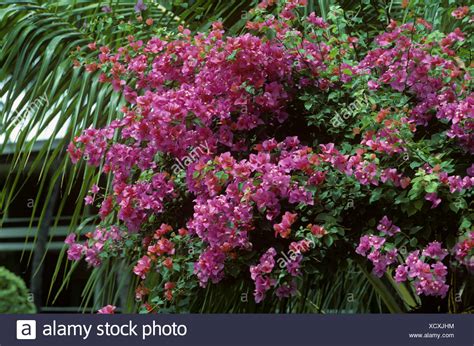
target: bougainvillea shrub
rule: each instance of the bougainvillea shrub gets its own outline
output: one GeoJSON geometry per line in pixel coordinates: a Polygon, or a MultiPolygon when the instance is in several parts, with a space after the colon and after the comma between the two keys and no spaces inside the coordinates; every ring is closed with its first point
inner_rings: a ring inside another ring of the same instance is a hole
{"type": "MultiPolygon", "coordinates": [[[[243,34],[229,36],[218,21],[209,32],[194,34],[182,27],[179,32],[139,41],[130,35],[128,44],[117,51],[91,43],[86,49],[97,51],[97,61],[78,61],[87,71],[100,73],[99,82],[110,83],[126,102],[106,128],[89,128],[75,138],[67,149],[74,165],[83,160],[109,178],[109,184],[91,186],[84,203],[98,205],[101,222],[85,242],[72,233],[67,239],[69,260],[84,260],[93,267],[124,259],[130,264],[136,296],[144,311],[176,311],[199,290],[229,279],[252,280],[254,302],[261,304],[270,296],[290,300],[319,272],[351,261],[372,272],[369,279],[389,282],[419,296],[419,305],[429,295],[441,303],[449,294],[469,301],[469,286],[474,267],[474,241],[472,200],[474,181],[474,119],[474,99],[469,62],[462,53],[467,37],[459,28],[445,35],[420,18],[400,23],[393,20],[373,41],[365,42],[363,35],[347,33],[343,11],[335,6],[325,21],[314,12],[304,17],[299,10],[306,0],[282,2],[264,1],[254,10],[243,34]]],[[[453,11],[453,16],[472,30],[469,8],[453,11]]],[[[100,312],[113,312],[115,307],[109,305],[100,312]]]]}

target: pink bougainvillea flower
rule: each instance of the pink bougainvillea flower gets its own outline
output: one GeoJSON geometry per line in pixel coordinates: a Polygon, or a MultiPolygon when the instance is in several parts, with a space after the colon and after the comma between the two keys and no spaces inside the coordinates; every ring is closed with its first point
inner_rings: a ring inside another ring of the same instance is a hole
{"type": "Polygon", "coordinates": [[[92,194],[96,194],[100,191],[99,187],[95,184],[91,187],[90,191],[92,194]]]}
{"type": "Polygon", "coordinates": [[[116,306],[111,305],[107,305],[98,310],[98,314],[115,314],[116,308],[116,306]]]}
{"type": "Polygon", "coordinates": [[[469,13],[469,7],[467,6],[461,6],[463,7],[459,7],[453,11],[452,11],[451,15],[457,19],[461,19],[468,15],[469,13]]]}
{"type": "Polygon", "coordinates": [[[424,256],[434,258],[432,259],[442,260],[448,255],[448,251],[447,250],[442,248],[442,244],[439,242],[435,241],[430,243],[429,243],[427,247],[423,250],[422,255],[424,256]]]}
{"type": "Polygon", "coordinates": [[[141,12],[146,10],[147,8],[147,6],[145,5],[143,0],[137,0],[137,2],[134,8],[135,10],[135,12],[141,12]]]}
{"type": "Polygon", "coordinates": [[[327,232],[324,228],[324,226],[316,225],[308,225],[312,234],[319,238],[327,234],[327,232]]]}
{"type": "Polygon", "coordinates": [[[70,260],[77,261],[81,259],[83,254],[84,246],[80,244],[74,243],[75,244],[71,244],[67,252],[68,258],[70,260]]]}
{"type": "Polygon", "coordinates": [[[275,235],[275,236],[279,235],[283,238],[287,238],[291,232],[291,225],[296,221],[297,215],[298,214],[287,212],[283,215],[281,223],[277,224],[274,225],[275,235]]]}
{"type": "Polygon", "coordinates": [[[87,195],[84,199],[86,205],[90,205],[93,204],[94,200],[93,196],[87,195]]]}
{"type": "Polygon", "coordinates": [[[436,208],[441,202],[442,201],[441,198],[438,197],[437,193],[429,193],[425,195],[425,198],[426,200],[431,202],[432,204],[431,209],[436,208]]]}
{"type": "Polygon", "coordinates": [[[145,279],[147,274],[150,270],[151,266],[151,259],[147,256],[143,256],[138,262],[136,266],[133,268],[133,272],[138,276],[143,279],[145,279]]]}
{"type": "Polygon", "coordinates": [[[377,229],[382,232],[390,236],[392,236],[400,232],[400,228],[392,223],[393,222],[389,220],[387,216],[384,216],[379,222],[377,229]]]}
{"type": "Polygon", "coordinates": [[[65,244],[72,245],[74,242],[75,244],[76,238],[76,234],[74,233],[70,233],[65,239],[65,244]]]}

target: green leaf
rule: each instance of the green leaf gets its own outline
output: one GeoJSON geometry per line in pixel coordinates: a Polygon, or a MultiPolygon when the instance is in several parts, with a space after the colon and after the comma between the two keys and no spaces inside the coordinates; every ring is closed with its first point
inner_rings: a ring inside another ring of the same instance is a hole
{"type": "Polygon", "coordinates": [[[371,196],[369,202],[371,204],[379,200],[382,194],[383,190],[382,188],[377,188],[373,190],[372,189],[371,196]]]}
{"type": "Polygon", "coordinates": [[[276,35],[276,31],[273,29],[267,29],[265,32],[265,36],[266,36],[268,40],[272,40],[275,39],[276,35]]]}
{"type": "Polygon", "coordinates": [[[418,211],[422,209],[424,202],[424,201],[420,199],[421,200],[416,200],[413,204],[416,210],[418,210],[418,211]]]}
{"type": "Polygon", "coordinates": [[[331,247],[331,246],[334,242],[334,238],[330,235],[326,235],[324,238],[324,242],[327,247],[331,247]]]}
{"type": "Polygon", "coordinates": [[[227,56],[226,60],[229,61],[233,61],[235,60],[237,55],[240,50],[241,49],[235,49],[231,54],[227,56]]]}
{"type": "Polygon", "coordinates": [[[425,191],[428,193],[433,193],[437,191],[438,187],[438,183],[434,181],[430,182],[425,188],[425,191]]]}

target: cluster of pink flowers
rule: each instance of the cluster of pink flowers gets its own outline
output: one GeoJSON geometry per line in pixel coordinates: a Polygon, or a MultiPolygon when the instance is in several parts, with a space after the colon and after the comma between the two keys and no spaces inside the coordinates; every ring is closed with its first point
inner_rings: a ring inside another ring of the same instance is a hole
{"type": "Polygon", "coordinates": [[[270,248],[260,258],[259,264],[250,266],[251,279],[255,282],[254,298],[257,303],[261,302],[265,297],[266,292],[275,287],[275,295],[280,298],[286,298],[296,294],[296,282],[293,277],[300,275],[299,269],[302,258],[302,254],[298,254],[294,259],[290,259],[286,264],[286,269],[290,276],[285,278],[282,282],[271,275],[276,263],[274,258],[277,254],[274,248],[270,248]]]}
{"type": "MultiPolygon", "coordinates": [[[[449,188],[449,192],[452,194],[457,192],[461,192],[471,190],[474,186],[474,175],[472,172],[472,167],[467,170],[468,175],[464,176],[458,175],[450,175],[446,172],[442,171],[437,167],[431,167],[425,164],[422,168],[426,174],[434,174],[437,176],[439,183],[449,188]]],[[[436,193],[430,193],[425,196],[425,200],[431,201],[435,208],[441,201],[441,200],[436,193]]]]}
{"type": "Polygon", "coordinates": [[[451,15],[457,19],[461,19],[465,17],[469,14],[469,7],[467,6],[463,6],[454,10],[451,14],[451,15]]]}
{"type": "Polygon", "coordinates": [[[255,281],[255,291],[254,293],[255,301],[258,302],[262,301],[265,297],[265,293],[269,290],[276,285],[276,280],[271,278],[269,274],[271,273],[275,265],[275,260],[276,252],[274,248],[270,248],[261,256],[259,264],[254,266],[250,267],[251,278],[255,281]]]}
{"type": "Polygon", "coordinates": [[[395,225],[389,220],[387,216],[384,216],[379,222],[377,229],[378,230],[385,234],[389,236],[393,236],[401,231],[399,227],[395,225]]]}
{"type": "Polygon", "coordinates": [[[275,236],[279,235],[283,238],[287,238],[289,235],[291,231],[291,226],[295,221],[297,216],[298,215],[293,213],[287,212],[283,215],[281,223],[277,224],[274,225],[275,235],[275,236]]]}
{"type": "MultiPolygon", "coordinates": [[[[164,236],[172,231],[172,227],[166,224],[162,224],[154,233],[153,237],[148,237],[143,240],[143,246],[147,248],[147,255],[144,255],[137,263],[133,270],[134,273],[142,279],[145,279],[153,263],[157,261],[157,259],[166,256],[171,256],[175,254],[175,245],[172,240],[171,240],[164,236]]],[[[162,264],[169,269],[172,265],[172,261],[170,257],[166,257],[162,264]]]]}
{"type": "MultiPolygon", "coordinates": [[[[423,250],[420,257],[420,250],[413,251],[407,256],[404,264],[399,264],[396,269],[394,277],[396,282],[403,282],[409,279],[412,280],[417,293],[420,294],[444,297],[447,294],[449,287],[446,283],[447,268],[442,262],[444,258],[448,255],[448,251],[442,247],[441,243],[435,241],[428,244],[423,250]],[[428,263],[429,260],[434,263],[428,263]]],[[[377,229],[381,232],[383,236],[378,236],[371,234],[362,236],[356,251],[360,255],[365,256],[374,264],[373,273],[380,277],[384,275],[390,266],[399,262],[399,251],[394,245],[386,242],[389,237],[392,237],[401,232],[400,228],[385,216],[379,222],[377,229]]]]}
{"type": "MultiPolygon", "coordinates": [[[[468,85],[471,78],[456,62],[432,53],[436,43],[422,43],[416,42],[411,38],[418,30],[412,22],[399,26],[393,20],[389,27],[389,31],[379,36],[376,40],[380,47],[369,52],[358,66],[358,72],[371,74],[372,70],[381,70],[380,75],[376,81],[370,80],[372,89],[378,89],[383,85],[388,85],[396,91],[407,92],[414,96],[417,102],[407,120],[417,125],[428,125],[432,117],[432,114],[436,114],[436,118],[450,122],[451,127],[447,133],[449,137],[456,138],[467,151],[474,153],[473,131],[474,127],[474,94],[470,93],[468,85]],[[460,79],[464,82],[459,84],[460,79]]],[[[453,33],[448,35],[439,44],[441,51],[449,55],[455,55],[451,49],[454,44],[465,40],[464,34],[457,28],[453,33]]],[[[423,23],[427,31],[432,30],[428,23],[423,23]]]]}
{"type": "Polygon", "coordinates": [[[405,260],[405,264],[401,264],[396,268],[396,272],[394,277],[397,282],[402,282],[408,279],[412,279],[417,293],[420,294],[445,297],[450,287],[446,284],[447,268],[441,261],[447,256],[448,252],[446,249],[443,249],[440,243],[435,241],[429,244],[423,251],[421,257],[419,249],[410,253],[405,260]],[[429,259],[432,263],[427,263],[429,259]]]}
{"type": "MultiPolygon", "coordinates": [[[[270,122],[282,122],[287,116],[284,109],[289,99],[285,84],[292,84],[291,56],[280,43],[265,42],[260,38],[248,34],[224,39],[221,25],[215,23],[213,31],[206,37],[202,34],[192,37],[183,31],[182,38],[169,42],[155,38],[146,43],[130,38],[130,47],[124,48],[114,55],[107,50],[100,54],[101,65],[111,67],[112,82],[135,108],[124,110],[124,118],[111,124],[111,129],[127,127],[120,133],[123,139],[132,138],[136,144],[130,147],[122,146],[116,149],[132,151],[131,155],[143,152],[154,154],[159,151],[181,157],[185,155],[188,149],[207,141],[213,149],[218,144],[236,149],[246,146],[238,132],[250,130],[262,124],[264,114],[272,114],[273,119],[265,119],[270,122]],[[135,85],[125,85],[124,78],[136,78],[135,85]],[[253,95],[250,88],[263,90],[260,95],[253,95]],[[147,90],[142,96],[137,93],[141,88],[147,90]],[[211,130],[218,119],[219,125],[216,130],[211,130]],[[235,120],[231,115],[236,113],[241,114],[235,120]],[[174,82],[179,88],[171,87],[174,82]]],[[[102,80],[107,83],[110,79],[103,76],[102,80]]],[[[80,138],[75,141],[81,144],[80,138]]],[[[153,160],[142,160],[147,163],[153,160]]]]}
{"type": "Polygon", "coordinates": [[[116,308],[116,306],[111,305],[107,305],[98,310],[98,313],[101,314],[115,314],[116,308]]]}
{"type": "Polygon", "coordinates": [[[84,148],[79,148],[71,142],[69,145],[67,150],[73,163],[77,163],[80,158],[84,158],[90,165],[97,165],[101,162],[102,158],[108,147],[108,141],[112,139],[114,132],[112,128],[98,129],[91,128],[84,131],[83,134],[74,139],[74,143],[81,143],[84,148]]]}
{"type": "Polygon", "coordinates": [[[456,260],[467,267],[470,272],[474,271],[474,232],[472,231],[467,233],[456,245],[453,250],[456,260]]]}
{"type": "Polygon", "coordinates": [[[333,143],[330,143],[326,145],[321,145],[322,153],[320,157],[324,162],[328,162],[333,167],[349,176],[352,176],[363,185],[371,185],[378,186],[380,182],[384,183],[389,182],[393,183],[395,186],[405,188],[409,185],[410,179],[397,172],[397,168],[386,168],[382,171],[375,160],[376,156],[374,155],[369,155],[367,160],[364,156],[366,151],[362,149],[358,149],[356,154],[351,156],[341,154],[335,147],[333,143]]]}
{"type": "Polygon", "coordinates": [[[143,256],[137,263],[137,265],[133,268],[133,272],[142,279],[145,279],[151,267],[151,261],[150,257],[147,256],[143,256]]]}
{"type": "Polygon", "coordinates": [[[102,227],[97,227],[94,232],[87,234],[88,240],[83,244],[78,243],[76,240],[76,234],[72,233],[68,235],[65,241],[69,248],[67,252],[68,259],[78,261],[85,255],[85,260],[90,266],[96,267],[101,264],[100,253],[104,251],[104,247],[107,241],[110,241],[111,246],[117,246],[119,242],[122,238],[122,234],[117,226],[111,226],[107,229],[102,227]]]}
{"type": "MultiPolygon", "coordinates": [[[[379,277],[383,276],[386,271],[388,266],[396,262],[398,250],[393,247],[385,246],[386,240],[383,236],[377,236],[372,234],[361,236],[358,247],[356,249],[356,253],[366,257],[374,264],[373,273],[379,277]]],[[[385,216],[379,221],[377,228],[381,232],[386,236],[392,236],[396,233],[400,232],[400,229],[396,226],[385,216]]]]}
{"type": "MultiPolygon", "coordinates": [[[[286,200],[292,204],[312,205],[314,201],[313,194],[306,188],[311,184],[318,184],[322,182],[321,177],[313,167],[309,148],[301,146],[296,138],[288,138],[279,144],[274,140],[265,141],[258,149],[258,154],[251,154],[248,160],[237,161],[227,152],[204,164],[195,166],[192,183],[197,196],[193,217],[187,224],[190,233],[198,236],[209,247],[201,255],[195,267],[202,286],[206,284],[209,278],[216,283],[222,278],[225,258],[236,249],[251,250],[253,245],[249,240],[249,233],[255,228],[254,221],[257,213],[263,213],[268,220],[274,220],[281,212],[281,201],[286,200]],[[297,174],[306,178],[306,183],[295,183],[292,178],[297,174]],[[212,183],[215,177],[219,182],[212,183]]],[[[284,212],[282,222],[274,225],[275,236],[288,237],[291,225],[296,221],[297,213],[284,212]]]]}

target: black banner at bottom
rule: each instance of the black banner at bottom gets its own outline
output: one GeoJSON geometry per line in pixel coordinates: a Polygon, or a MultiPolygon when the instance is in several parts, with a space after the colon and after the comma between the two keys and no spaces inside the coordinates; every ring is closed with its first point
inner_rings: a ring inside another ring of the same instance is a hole
{"type": "Polygon", "coordinates": [[[228,345],[244,346],[256,345],[321,346],[352,345],[385,345],[402,346],[419,345],[442,346],[474,346],[474,315],[437,315],[433,314],[393,315],[310,315],[306,314],[292,315],[276,315],[244,314],[224,315],[220,314],[166,315],[83,315],[45,314],[43,315],[0,315],[0,346],[23,345],[102,345],[171,345],[215,346],[228,345]]]}

